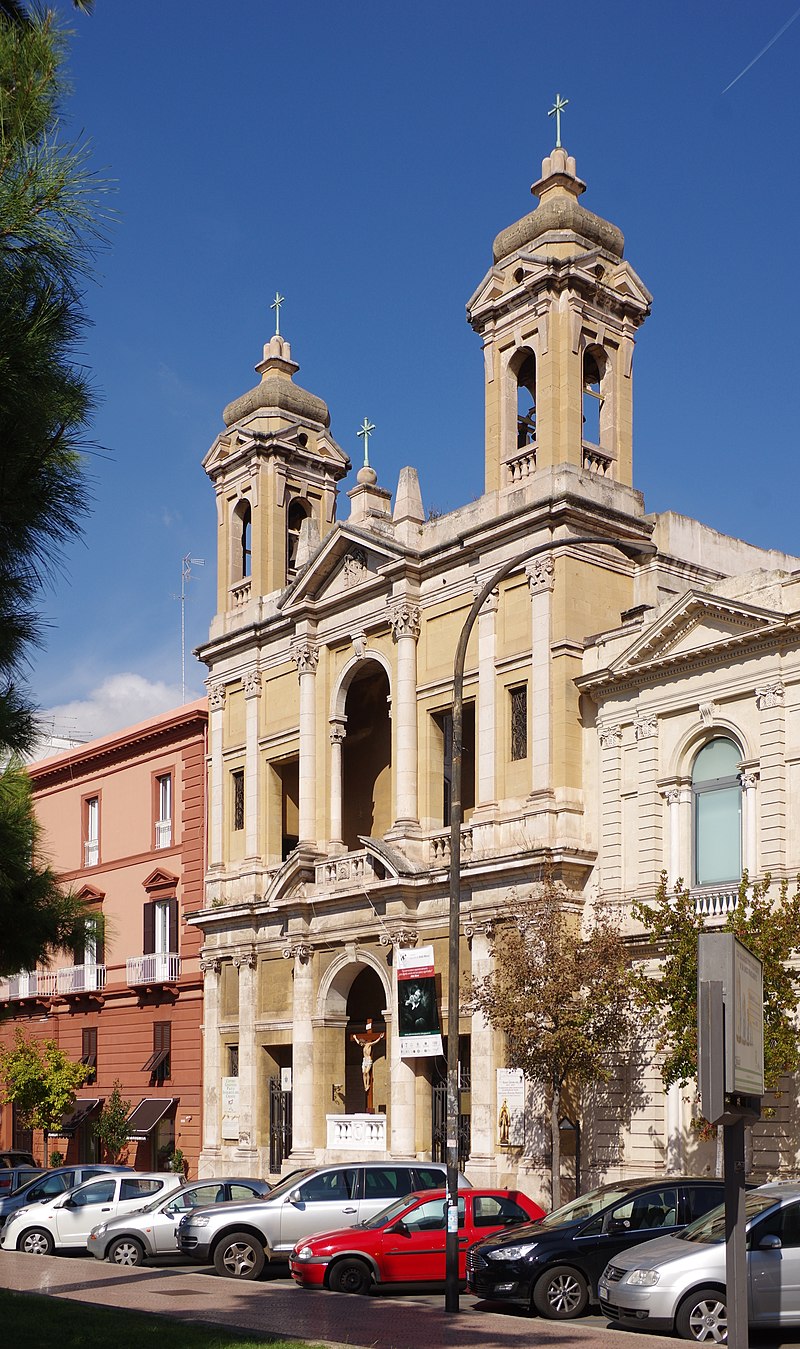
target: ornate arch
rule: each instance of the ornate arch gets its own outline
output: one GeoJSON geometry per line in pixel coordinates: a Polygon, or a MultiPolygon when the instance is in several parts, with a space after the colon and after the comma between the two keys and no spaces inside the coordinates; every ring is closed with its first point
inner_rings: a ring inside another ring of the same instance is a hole
{"type": "Polygon", "coordinates": [[[361,656],[355,655],[345,664],[332,690],[330,709],[330,718],[340,720],[344,718],[346,710],[346,700],[349,687],[358,669],[366,662],[373,662],[379,665],[385,672],[388,680],[391,706],[392,684],[392,667],[384,655],[376,650],[367,648],[361,656]]]}
{"type": "Polygon", "coordinates": [[[354,946],[343,951],[334,958],[320,981],[317,998],[317,1016],[323,1020],[330,1016],[345,1016],[348,993],[356,977],[364,966],[371,968],[378,975],[385,994],[386,1005],[382,1010],[386,1019],[390,1020],[392,1005],[392,987],[383,962],[370,952],[354,946]]]}

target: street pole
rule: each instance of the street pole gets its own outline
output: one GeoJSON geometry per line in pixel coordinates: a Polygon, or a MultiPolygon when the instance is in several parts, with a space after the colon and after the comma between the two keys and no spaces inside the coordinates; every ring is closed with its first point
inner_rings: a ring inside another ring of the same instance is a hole
{"type": "Polygon", "coordinates": [[[455,653],[453,680],[450,834],[448,971],[446,1155],[447,1159],[447,1215],[445,1311],[459,1312],[458,1169],[458,1146],[460,1122],[459,1045],[460,979],[460,903],[462,802],[463,696],[464,669],[469,638],[481,608],[494,589],[519,566],[541,554],[566,546],[607,545],[632,558],[651,556],[656,552],[655,546],[647,541],[626,541],[595,535],[592,536],[553,538],[522,551],[496,569],[475,597],[462,628],[455,653]]]}

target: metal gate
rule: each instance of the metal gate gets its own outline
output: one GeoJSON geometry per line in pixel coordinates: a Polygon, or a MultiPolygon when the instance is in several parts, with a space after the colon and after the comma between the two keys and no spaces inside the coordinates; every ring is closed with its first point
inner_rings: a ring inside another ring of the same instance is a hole
{"type": "Polygon", "coordinates": [[[291,1093],[282,1091],[280,1077],[270,1077],[269,1082],[270,1126],[269,1130],[270,1148],[270,1174],[279,1174],[284,1160],[291,1150],[292,1144],[292,1124],[291,1093]]]}
{"type": "MultiPolygon", "coordinates": [[[[439,1162],[447,1162],[446,1142],[447,1138],[447,1082],[434,1083],[432,1090],[432,1159],[439,1162]]],[[[462,1112],[459,1117],[458,1144],[458,1166],[462,1171],[470,1153],[471,1116],[462,1112]]]]}

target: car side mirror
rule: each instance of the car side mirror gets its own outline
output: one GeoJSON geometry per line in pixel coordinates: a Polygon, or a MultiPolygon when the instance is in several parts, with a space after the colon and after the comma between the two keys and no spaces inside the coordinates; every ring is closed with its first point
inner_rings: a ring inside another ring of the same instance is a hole
{"type": "Polygon", "coordinates": [[[289,1203],[297,1203],[301,1202],[301,1197],[299,1189],[295,1189],[288,1194],[286,1202],[289,1203]]]}
{"type": "Polygon", "coordinates": [[[68,1196],[59,1207],[63,1207],[69,1209],[74,1209],[78,1207],[78,1205],[74,1199],[68,1196]]]}
{"type": "Polygon", "coordinates": [[[627,1219],[610,1219],[607,1226],[608,1235],[612,1235],[630,1230],[630,1221],[627,1219]]]}
{"type": "Polygon", "coordinates": [[[406,1223],[401,1218],[400,1218],[387,1229],[387,1233],[405,1236],[409,1235],[409,1229],[406,1223]]]}
{"type": "Polygon", "coordinates": [[[774,1234],[767,1234],[759,1241],[759,1249],[764,1250],[777,1250],[781,1249],[782,1245],[780,1238],[774,1234]]]}

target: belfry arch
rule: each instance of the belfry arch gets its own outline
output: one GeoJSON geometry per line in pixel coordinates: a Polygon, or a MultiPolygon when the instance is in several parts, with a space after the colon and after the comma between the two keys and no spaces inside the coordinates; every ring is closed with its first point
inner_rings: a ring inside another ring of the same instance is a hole
{"type": "Polygon", "coordinates": [[[346,851],[357,851],[361,846],[360,837],[382,837],[392,826],[392,743],[389,676],[383,662],[368,655],[353,663],[345,672],[335,694],[331,733],[332,751],[331,838],[334,843],[341,843],[346,851]]]}

